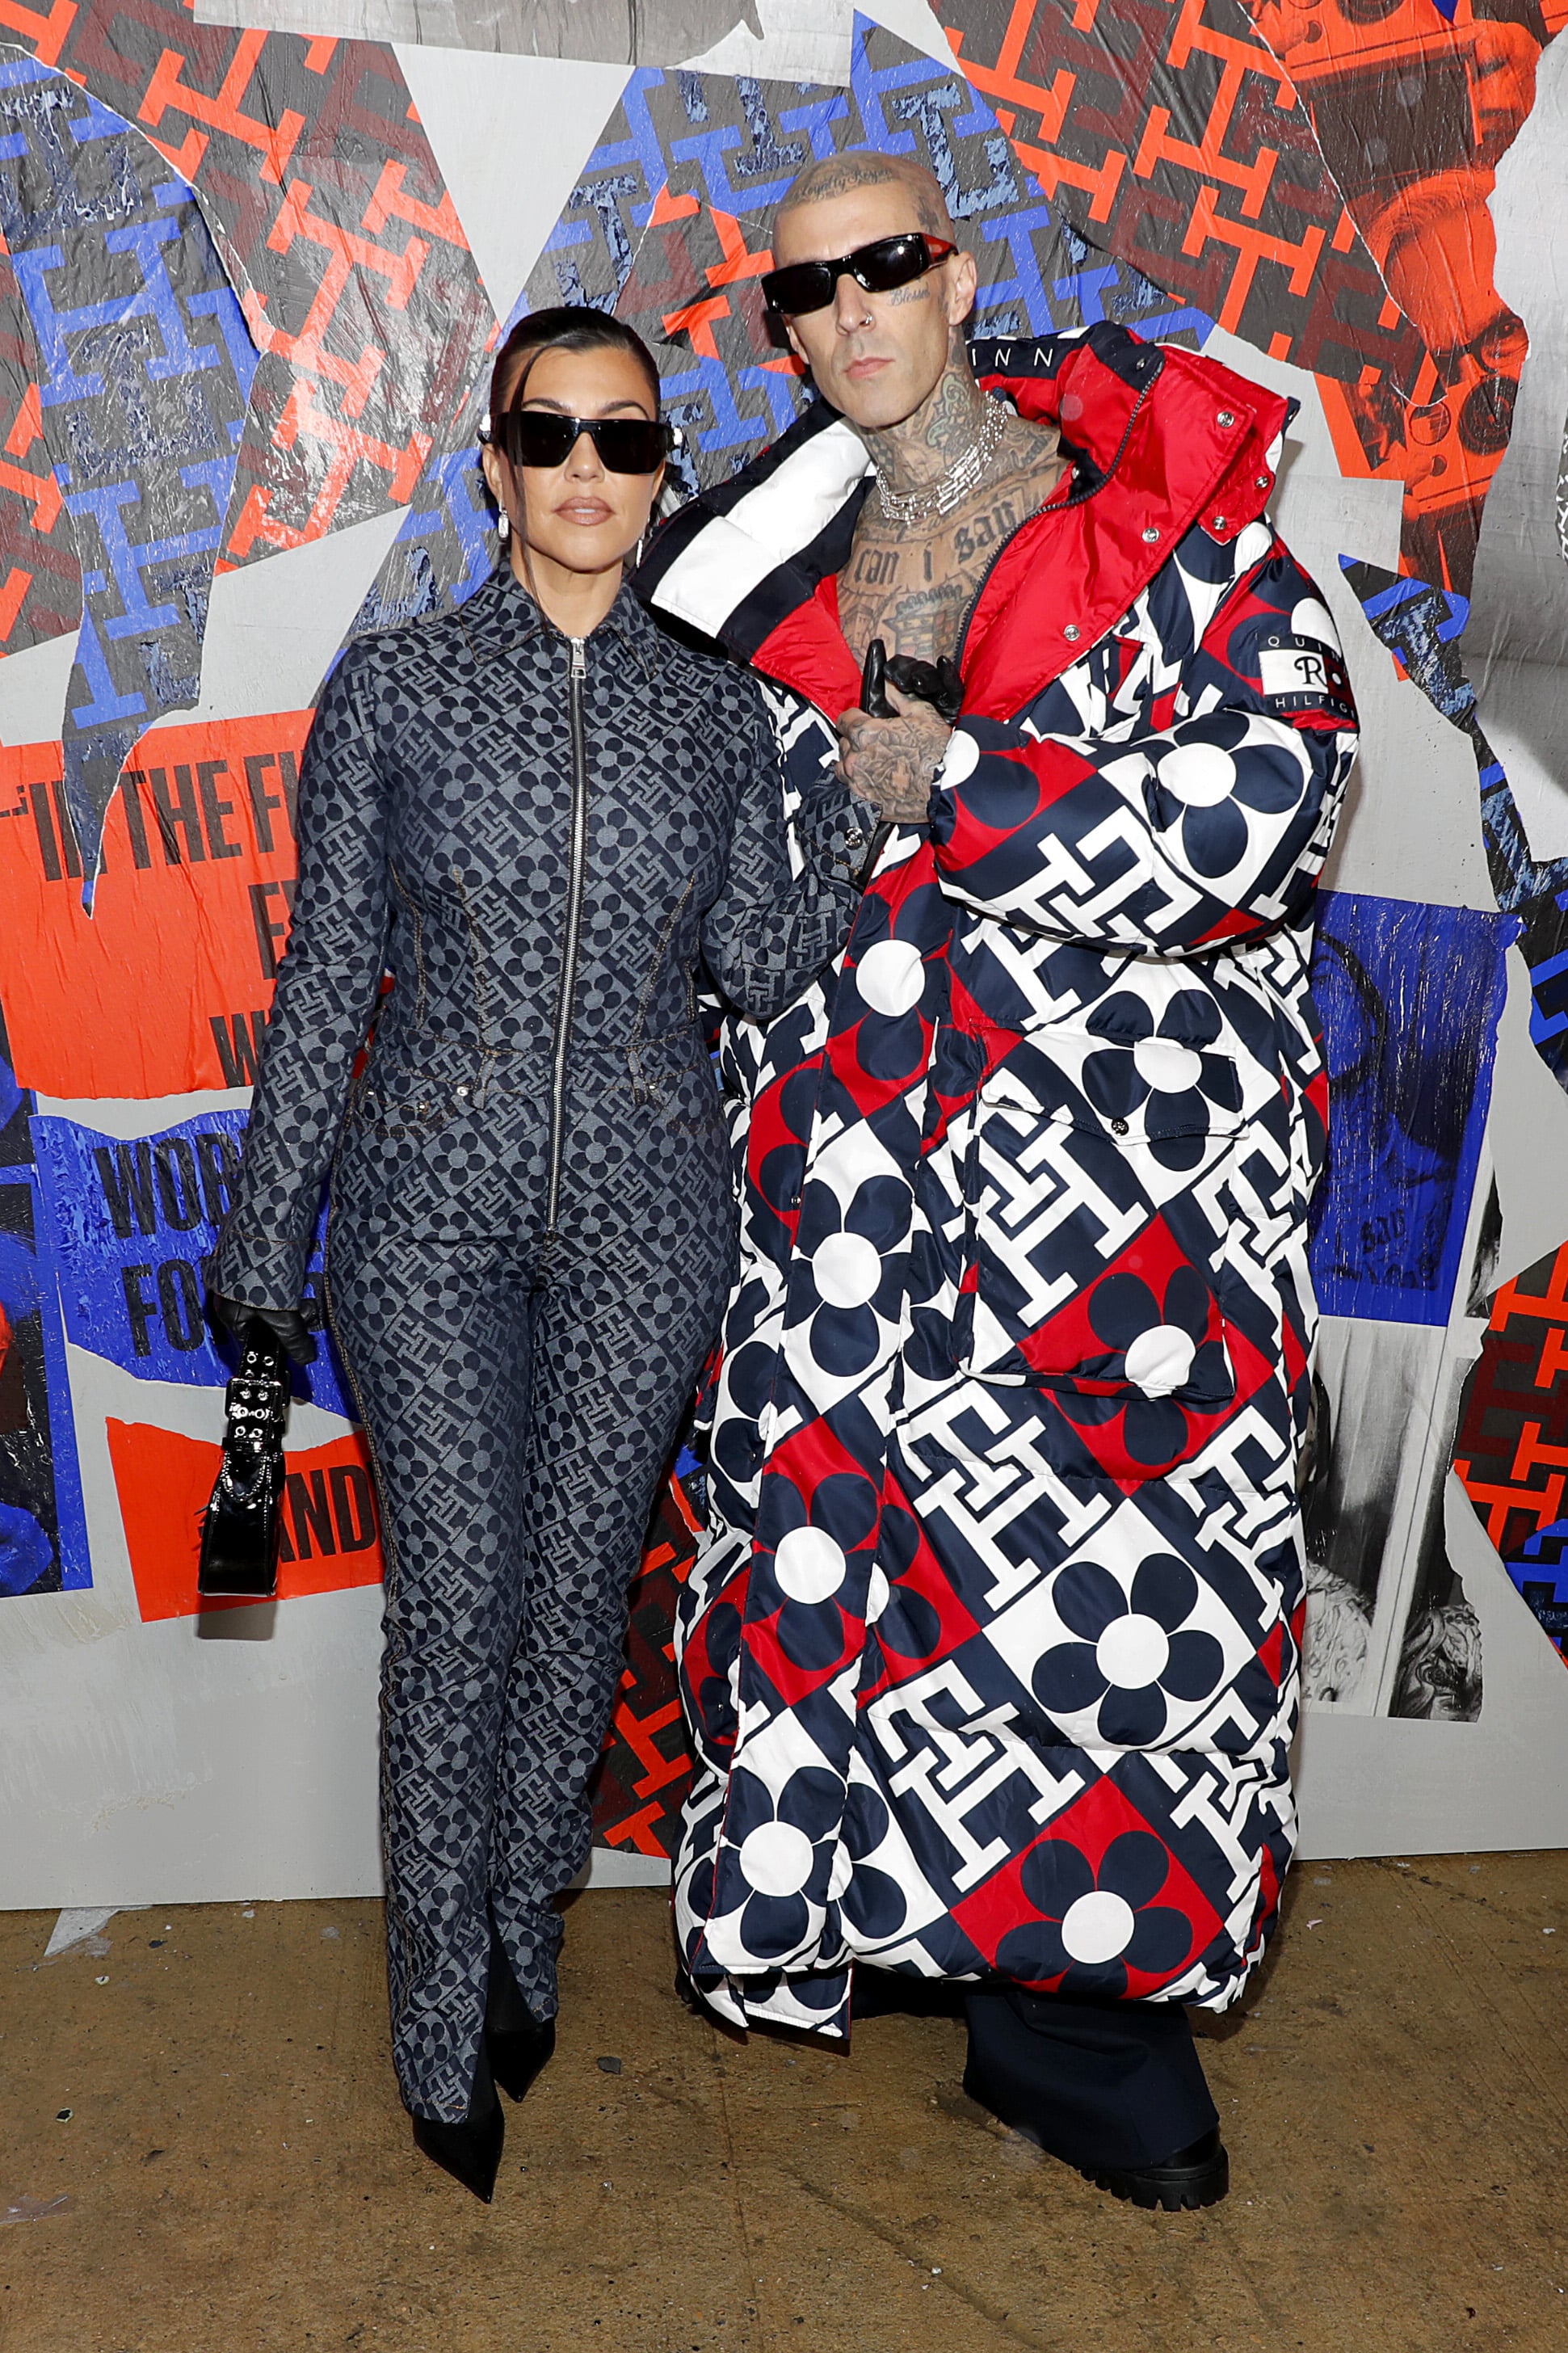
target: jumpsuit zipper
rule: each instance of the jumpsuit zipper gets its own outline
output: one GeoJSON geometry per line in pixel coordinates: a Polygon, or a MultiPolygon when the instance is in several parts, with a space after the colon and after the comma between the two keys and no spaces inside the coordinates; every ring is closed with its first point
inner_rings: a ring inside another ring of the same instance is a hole
{"type": "Polygon", "coordinates": [[[573,782],[571,846],[560,989],[554,1027],[551,1117],[544,1239],[547,1243],[555,1239],[564,1131],[566,1078],[579,952],[585,872],[587,811],[587,775],[582,694],[585,677],[585,640],[572,638],[568,680],[573,782]]]}

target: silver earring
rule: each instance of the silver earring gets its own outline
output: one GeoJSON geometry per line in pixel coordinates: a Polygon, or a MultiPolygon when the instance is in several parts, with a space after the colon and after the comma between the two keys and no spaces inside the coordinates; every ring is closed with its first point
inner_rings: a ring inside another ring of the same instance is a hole
{"type": "Polygon", "coordinates": [[[510,530],[510,517],[504,507],[499,511],[496,528],[499,539],[503,543],[507,540],[510,530]]]}

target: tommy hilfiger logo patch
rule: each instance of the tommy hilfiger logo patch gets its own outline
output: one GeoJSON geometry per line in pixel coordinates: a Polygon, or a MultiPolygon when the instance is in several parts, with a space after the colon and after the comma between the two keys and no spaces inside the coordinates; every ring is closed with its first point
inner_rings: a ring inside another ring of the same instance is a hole
{"type": "Polygon", "coordinates": [[[1321,711],[1353,725],[1355,715],[1347,671],[1339,653],[1321,640],[1280,630],[1260,640],[1258,657],[1263,696],[1281,716],[1303,711],[1321,711]]]}

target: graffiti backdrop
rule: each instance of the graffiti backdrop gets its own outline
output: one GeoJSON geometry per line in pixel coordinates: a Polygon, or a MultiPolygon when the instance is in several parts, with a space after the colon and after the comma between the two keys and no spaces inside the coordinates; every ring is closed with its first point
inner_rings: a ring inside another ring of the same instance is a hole
{"type": "MultiPolygon", "coordinates": [[[[343,38],[328,0],[186,8],[174,0],[16,1],[0,47],[0,703],[50,714],[0,745],[0,1587],[20,1612],[100,1609],[199,1674],[218,1634],[195,1599],[195,1522],[213,1475],[225,1366],[201,1318],[201,1268],[231,1181],[292,901],[295,785],[313,695],[352,633],[461,602],[495,559],[474,439],[498,319],[473,257],[479,181],[427,131],[391,46],[343,38]],[[321,624],[296,691],[226,702],[216,688],[262,573],[279,565],[321,624]]],[[[1499,293],[1493,186],[1554,73],[1560,0],[937,0],[928,53],[830,0],[788,13],[770,79],[682,64],[742,17],[696,4],[642,15],[617,104],[580,125],[581,166],[511,315],[562,300],[614,310],[657,351],[688,489],[723,478],[786,427],[810,392],[761,313],[773,206],[806,160],[868,145],[928,162],[979,265],[984,332],[1073,329],[1106,317],[1199,348],[1220,333],[1288,374],[1343,483],[1385,491],[1396,518],[1387,543],[1336,547],[1352,676],[1434,707],[1474,775],[1472,825],[1490,896],[1406,899],[1357,881],[1354,822],[1323,911],[1315,976],[1336,1102],[1329,1175],[1313,1213],[1312,1267],[1326,1316],[1305,1485],[1310,1577],[1310,1697],[1322,1710],[1474,1723],[1489,1707],[1478,1612],[1444,1535],[1449,1464],[1546,1641],[1564,1643],[1568,1378],[1563,1250],[1512,1265],[1492,1170],[1529,1140],[1500,1131],[1492,1082],[1510,960],[1527,977],[1541,1084],[1568,1083],[1568,860],[1481,726],[1466,637],[1478,552],[1531,353],[1529,324],[1499,293]]],[[[661,1497],[632,1606],[623,1690],[599,1781],[600,1842],[658,1864],[685,1783],[668,1628],[700,1516],[700,1469],[684,1451],[661,1497]]],[[[347,1676],[371,1674],[382,1537],[363,1444],[331,1352],[296,1385],[279,1618],[369,1588],[347,1676]]],[[[613,58],[626,11],[548,9],[542,53],[613,58]]],[[[1424,776],[1394,762],[1361,782],[1422,824],[1424,776]]]]}

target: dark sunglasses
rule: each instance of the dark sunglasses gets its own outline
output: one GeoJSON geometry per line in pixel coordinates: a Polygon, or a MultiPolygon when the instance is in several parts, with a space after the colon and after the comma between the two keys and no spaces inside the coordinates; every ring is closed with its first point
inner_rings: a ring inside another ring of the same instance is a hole
{"type": "Polygon", "coordinates": [[[554,468],[564,464],[583,433],[591,437],[605,470],[618,474],[651,474],[668,459],[675,444],[672,429],[665,421],[638,418],[580,418],[547,409],[510,409],[494,423],[493,440],[514,468],[554,468]]]}
{"type": "Polygon", "coordinates": [[[787,317],[816,311],[833,302],[837,279],[847,273],[868,292],[888,292],[912,282],[957,250],[954,244],[921,233],[907,232],[875,240],[837,259],[805,262],[773,270],[763,277],[762,285],[767,308],[787,317]]]}

